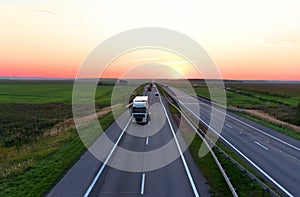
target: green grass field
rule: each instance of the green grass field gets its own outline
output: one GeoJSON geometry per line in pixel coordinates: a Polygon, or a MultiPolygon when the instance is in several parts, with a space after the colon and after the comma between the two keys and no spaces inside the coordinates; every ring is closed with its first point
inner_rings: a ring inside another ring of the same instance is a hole
{"type": "MultiPolygon", "coordinates": [[[[225,86],[226,96],[227,102],[227,106],[238,107],[236,108],[259,110],[276,118],[283,121],[288,123],[293,124],[300,126],[300,83],[289,83],[285,82],[277,83],[264,82],[266,83],[246,82],[226,82],[226,80],[224,84],[225,86]]],[[[193,81],[192,85],[197,85],[194,88],[195,93],[204,97],[210,98],[210,94],[206,84],[202,81],[197,82],[193,81]]],[[[178,82],[177,83],[173,82],[176,86],[186,90],[184,86],[178,82]]],[[[222,100],[219,98],[211,98],[216,101],[222,100]]],[[[221,90],[217,89],[212,89],[217,92],[221,90]]],[[[193,91],[189,89],[189,93],[193,91]]]]}
{"type": "MultiPolygon", "coordinates": [[[[48,130],[58,123],[62,122],[72,117],[72,108],[71,110],[73,81],[16,81],[0,80],[0,196],[41,196],[50,189],[61,176],[65,173],[67,169],[73,165],[84,151],[86,150],[74,128],[54,135],[44,135],[48,130]]],[[[249,87],[234,86],[230,84],[230,90],[227,89],[228,103],[234,106],[249,107],[266,106],[270,108],[290,107],[295,109],[299,98],[299,89],[285,87],[284,93],[279,93],[269,87],[269,94],[266,89],[253,90],[249,87]]],[[[134,90],[135,87],[125,86],[116,90],[113,85],[102,85],[97,87],[95,99],[96,110],[100,110],[104,107],[112,105],[110,101],[128,103],[130,96],[127,92],[132,89],[134,94],[138,94],[142,91],[142,87],[134,90]],[[110,95],[114,91],[114,98],[110,95]]],[[[104,130],[113,120],[113,115],[110,113],[99,119],[104,130]]],[[[209,93],[204,83],[199,85],[195,90],[199,94],[208,97],[209,93]]],[[[199,142],[193,142],[190,150],[196,150],[199,142]]],[[[204,160],[202,166],[209,165],[204,160]]],[[[216,189],[216,193],[221,192],[216,189]]]]}
{"type": "MultiPolygon", "coordinates": [[[[54,136],[43,136],[38,141],[27,144],[18,149],[13,147],[9,148],[0,148],[0,196],[41,196],[51,189],[53,186],[72,165],[79,159],[80,155],[86,151],[86,149],[76,131],[74,129],[66,131],[54,136]]],[[[112,112],[99,119],[103,129],[107,128],[113,120],[112,112]]]]}
{"type": "MultiPolygon", "coordinates": [[[[0,80],[0,196],[41,196],[45,194],[78,159],[86,149],[75,129],[69,129],[49,136],[47,132],[57,124],[63,122],[68,119],[72,118],[72,99],[73,81],[30,81],[26,80],[20,81],[0,80]]],[[[97,85],[95,96],[95,102],[96,110],[99,111],[103,108],[120,102],[127,105],[130,97],[130,91],[133,94],[141,94],[143,87],[136,88],[135,86],[120,86],[116,90],[114,84],[97,85]]],[[[114,118],[111,112],[98,119],[104,131],[111,124],[114,118]]],[[[91,144],[99,134],[91,133],[91,135],[85,136],[91,144]]]]}
{"type": "Polygon", "coordinates": [[[47,103],[51,102],[72,103],[72,97],[73,81],[22,81],[0,80],[0,102],[3,103],[47,103]]]}
{"type": "Polygon", "coordinates": [[[235,91],[240,91],[239,95],[240,94],[244,94],[254,98],[272,102],[279,104],[283,104],[293,106],[297,106],[297,105],[300,101],[300,84],[292,83],[283,83],[285,82],[277,83],[253,83],[247,82],[249,83],[226,83],[226,87],[229,87],[235,91]]]}
{"type": "MultiPolygon", "coordinates": [[[[288,83],[255,83],[237,82],[233,83],[225,82],[227,101],[227,105],[231,106],[229,105],[240,107],[250,107],[263,105],[264,106],[272,106],[287,105],[296,107],[300,101],[300,83],[296,84],[288,83]]],[[[193,83],[199,86],[194,88],[195,92],[200,95],[205,97],[210,98],[210,95],[207,87],[204,82],[200,82],[196,83],[193,83]]]]}
{"type": "MultiPolygon", "coordinates": [[[[72,102],[73,81],[70,80],[66,81],[58,81],[54,80],[48,81],[34,81],[26,80],[20,81],[0,80],[0,103],[29,103],[33,104],[42,103],[47,103],[54,102],[71,104],[72,102]]],[[[95,99],[96,103],[99,103],[103,105],[110,106],[110,95],[113,89],[114,85],[105,85],[103,86],[98,86],[96,92],[95,99]]]]}
{"type": "MultiPolygon", "coordinates": [[[[54,135],[45,135],[45,133],[55,125],[63,121],[72,117],[72,107],[71,109],[73,81],[3,81],[0,81],[0,169],[0,196],[41,196],[51,188],[67,170],[70,167],[77,161],[80,156],[86,149],[77,133],[75,129],[67,130],[54,135]]],[[[110,105],[111,93],[114,86],[98,86],[95,98],[95,102],[97,110],[110,105]]],[[[107,128],[113,120],[112,112],[99,119],[103,129],[107,128]]]]}

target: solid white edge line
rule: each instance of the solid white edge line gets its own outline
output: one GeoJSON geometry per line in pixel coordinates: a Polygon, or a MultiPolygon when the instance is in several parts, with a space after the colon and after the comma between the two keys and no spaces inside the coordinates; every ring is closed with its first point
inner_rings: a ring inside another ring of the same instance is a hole
{"type": "Polygon", "coordinates": [[[132,117],[130,117],[130,118],[123,130],[118,139],[114,145],[106,159],[102,165],[100,169],[92,182],[87,190],[84,195],[84,197],[88,197],[94,186],[102,173],[108,162],[113,153],[122,137],[124,134],[131,121],[132,117]]]}
{"type": "Polygon", "coordinates": [[[165,107],[160,96],[159,97],[159,98],[165,113],[170,127],[175,141],[181,157],[183,164],[189,180],[193,190],[193,192],[196,197],[199,197],[199,194],[195,185],[194,181],[192,177],[189,169],[183,154],[178,141],[175,133],[170,120],[169,118],[165,107]]]}
{"type": "Polygon", "coordinates": [[[184,112],[180,111],[180,112],[183,116],[185,119],[195,131],[198,136],[202,139],[205,145],[206,145],[215,161],[218,167],[226,182],[234,197],[238,197],[238,195],[235,190],[235,189],[230,181],[230,180],[227,175],[221,164],[208,143],[206,139],[206,138],[210,139],[207,136],[203,137],[197,130],[195,127],[187,117],[184,112]]]}
{"type": "Polygon", "coordinates": [[[256,141],[254,143],[261,147],[262,148],[266,150],[270,150],[268,148],[256,141]]]}
{"type": "Polygon", "coordinates": [[[143,195],[144,194],[145,186],[145,173],[142,174],[141,188],[140,194],[143,195]]]}
{"type": "Polygon", "coordinates": [[[286,194],[289,196],[293,197],[293,195],[282,186],[269,175],[263,170],[258,166],[251,160],[247,157],[240,151],[228,141],[223,137],[216,131],[206,123],[197,115],[183,104],[183,103],[178,100],[178,101],[196,117],[204,124],[209,128],[224,141],[230,146],[237,152],[252,165],[265,176],[278,187],[286,194]]]}
{"type": "Polygon", "coordinates": [[[148,145],[149,141],[149,137],[147,137],[146,140],[146,145],[148,145]]]}
{"type": "MultiPolygon", "coordinates": [[[[298,151],[300,151],[300,148],[297,147],[276,137],[261,130],[240,120],[226,113],[225,113],[214,107],[213,108],[217,111],[218,111],[223,114],[234,120],[239,122],[261,133],[282,143],[298,151]]],[[[203,104],[209,107],[210,107],[209,105],[201,101],[203,104]]],[[[224,107],[223,105],[222,107],[224,107]]]]}

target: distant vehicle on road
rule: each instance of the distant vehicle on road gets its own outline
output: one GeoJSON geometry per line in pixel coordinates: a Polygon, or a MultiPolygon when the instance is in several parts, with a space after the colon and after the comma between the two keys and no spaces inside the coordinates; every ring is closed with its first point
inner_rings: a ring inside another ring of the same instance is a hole
{"type": "Polygon", "coordinates": [[[149,91],[152,91],[153,84],[151,83],[149,83],[147,87],[148,92],[149,91]]]}
{"type": "Polygon", "coordinates": [[[133,101],[132,106],[132,121],[135,122],[142,123],[146,123],[148,121],[149,111],[149,107],[148,96],[136,96],[133,101]]]}
{"type": "Polygon", "coordinates": [[[155,96],[159,96],[159,93],[157,92],[156,91],[155,96]]]}

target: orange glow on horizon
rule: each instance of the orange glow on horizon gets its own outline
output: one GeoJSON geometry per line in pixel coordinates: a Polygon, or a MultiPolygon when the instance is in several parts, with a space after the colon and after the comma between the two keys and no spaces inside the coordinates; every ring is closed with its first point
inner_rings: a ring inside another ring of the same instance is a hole
{"type": "MultiPolygon", "coordinates": [[[[279,70],[261,66],[258,70],[249,69],[248,65],[243,66],[237,65],[227,66],[226,69],[222,69],[221,63],[219,67],[220,73],[223,79],[244,80],[300,80],[300,70],[295,65],[293,70],[287,69],[283,69],[279,70]]],[[[52,66],[51,65],[42,67],[38,65],[32,65],[26,64],[26,66],[17,65],[11,64],[1,64],[0,71],[0,76],[5,77],[32,77],[55,78],[75,78],[78,70],[79,66],[68,65],[52,66]]],[[[122,76],[124,69],[108,70],[100,77],[107,78],[118,78],[122,76]]],[[[188,75],[192,78],[202,78],[190,75],[188,75]]]]}
{"type": "Polygon", "coordinates": [[[186,60],[179,56],[171,52],[159,49],[140,49],[124,54],[116,59],[104,72],[101,77],[106,78],[151,78],[149,79],[158,78],[199,78],[201,77],[191,64],[186,60]]]}
{"type": "MultiPolygon", "coordinates": [[[[182,33],[199,43],[208,53],[217,66],[223,79],[250,80],[300,80],[300,14],[299,10],[300,1],[260,1],[256,0],[242,1],[206,1],[172,2],[155,0],[151,3],[135,0],[125,2],[113,0],[109,1],[81,2],[61,2],[47,1],[43,4],[35,1],[24,3],[17,1],[2,1],[0,8],[0,17],[6,20],[0,20],[0,44],[0,77],[34,77],[57,78],[75,78],[78,70],[90,52],[102,42],[114,35],[127,30],[143,27],[161,27],[171,29],[182,33]],[[185,10],[184,14],[178,14],[185,10]]],[[[102,77],[113,78],[121,77],[125,71],[129,70],[142,63],[158,63],[165,64],[169,62],[169,66],[175,70],[170,76],[182,75],[186,77],[196,78],[201,77],[192,68],[188,69],[189,65],[179,62],[183,60],[168,56],[164,57],[144,51],[136,56],[120,58],[117,63],[120,65],[107,70],[102,77]],[[154,60],[143,61],[139,60],[148,57],[154,60]]],[[[141,71],[135,70],[137,79],[142,75],[141,71]]]]}

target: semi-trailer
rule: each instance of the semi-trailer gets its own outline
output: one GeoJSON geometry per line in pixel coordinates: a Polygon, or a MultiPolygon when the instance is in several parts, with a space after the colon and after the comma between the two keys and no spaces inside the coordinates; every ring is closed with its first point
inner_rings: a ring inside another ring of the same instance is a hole
{"type": "Polygon", "coordinates": [[[131,113],[132,115],[132,120],[133,122],[142,123],[146,123],[148,121],[149,111],[149,107],[148,96],[136,96],[133,100],[132,106],[131,110],[132,109],[131,113]]]}

